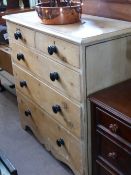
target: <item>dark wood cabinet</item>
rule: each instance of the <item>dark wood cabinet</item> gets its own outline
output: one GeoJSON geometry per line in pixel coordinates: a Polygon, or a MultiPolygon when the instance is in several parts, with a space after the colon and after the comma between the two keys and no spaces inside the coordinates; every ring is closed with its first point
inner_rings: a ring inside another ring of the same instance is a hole
{"type": "MultiPolygon", "coordinates": [[[[18,8],[17,9],[19,8],[19,0],[7,0],[7,8],[6,6],[7,10],[12,9],[18,8]]],[[[23,3],[25,8],[29,8],[30,6],[29,0],[23,0],[23,3]]]]}
{"type": "Polygon", "coordinates": [[[92,169],[93,175],[131,175],[131,79],[121,83],[103,90],[97,92],[89,97],[91,104],[91,111],[92,139],[92,169]]]}
{"type": "MultiPolygon", "coordinates": [[[[7,6],[4,6],[2,2],[4,1],[0,0],[0,25],[2,25],[2,26],[6,24],[6,23],[5,19],[1,18],[5,15],[16,13],[21,13],[26,12],[34,10],[30,8],[29,5],[29,0],[23,0],[24,6],[25,8],[24,9],[20,9],[19,5],[19,1],[13,0],[8,0],[7,2],[7,6]]],[[[1,44],[0,42],[0,69],[4,70],[13,75],[12,65],[11,60],[11,49],[10,49],[8,44],[1,44]]],[[[0,92],[4,90],[1,80],[0,78],[0,92]]]]}
{"type": "Polygon", "coordinates": [[[110,18],[122,20],[131,21],[131,0],[90,0],[86,1],[87,0],[83,1],[82,12],[85,14],[97,16],[100,16],[110,18]]]}

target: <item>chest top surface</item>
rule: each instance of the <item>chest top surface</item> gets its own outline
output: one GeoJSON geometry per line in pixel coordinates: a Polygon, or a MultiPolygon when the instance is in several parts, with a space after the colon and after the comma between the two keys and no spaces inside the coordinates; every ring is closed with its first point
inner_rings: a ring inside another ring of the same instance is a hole
{"type": "Polygon", "coordinates": [[[100,91],[90,96],[91,101],[92,101],[101,106],[109,109],[109,108],[120,115],[121,115],[125,116],[125,120],[126,118],[130,124],[131,122],[131,90],[130,92],[131,86],[131,79],[129,80],[128,80],[119,84],[113,86],[100,91]]]}
{"type": "Polygon", "coordinates": [[[131,22],[127,22],[118,20],[111,19],[100,17],[86,15],[82,15],[81,22],[73,24],[65,25],[44,25],[40,20],[36,12],[34,10],[33,12],[29,12],[4,16],[4,18],[8,21],[19,24],[32,29],[49,34],[78,44],[88,44],[93,42],[105,40],[114,37],[131,33],[131,22]]]}

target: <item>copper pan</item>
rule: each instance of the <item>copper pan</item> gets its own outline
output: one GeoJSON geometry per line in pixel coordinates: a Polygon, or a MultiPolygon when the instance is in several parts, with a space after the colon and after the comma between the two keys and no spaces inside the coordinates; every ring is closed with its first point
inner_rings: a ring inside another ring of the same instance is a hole
{"type": "Polygon", "coordinates": [[[40,3],[36,5],[36,8],[35,8],[38,14],[38,15],[44,24],[52,25],[65,24],[70,24],[75,23],[80,21],[82,8],[81,7],[81,3],[79,2],[71,3],[70,5],[66,6],[64,6],[64,2],[61,3],[60,6],[56,7],[50,7],[50,2],[46,2],[44,3],[40,3]]]}

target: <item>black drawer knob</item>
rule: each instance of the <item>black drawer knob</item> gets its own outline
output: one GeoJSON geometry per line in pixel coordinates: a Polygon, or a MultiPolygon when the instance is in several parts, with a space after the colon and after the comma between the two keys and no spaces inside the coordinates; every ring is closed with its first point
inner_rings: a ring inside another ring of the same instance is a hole
{"type": "Polygon", "coordinates": [[[108,157],[112,159],[116,159],[117,157],[117,153],[115,152],[109,152],[108,155],[108,157]]]}
{"type": "Polygon", "coordinates": [[[29,110],[25,110],[25,116],[28,116],[26,117],[31,116],[31,111],[29,110]]]}
{"type": "Polygon", "coordinates": [[[51,72],[50,74],[50,78],[53,82],[54,81],[59,79],[59,74],[56,72],[51,72]]]}
{"type": "Polygon", "coordinates": [[[116,133],[118,130],[118,125],[116,124],[110,124],[109,126],[109,130],[114,133],[116,133]]]}
{"type": "Polygon", "coordinates": [[[48,46],[48,52],[51,56],[53,53],[57,53],[57,49],[56,46],[48,46]]]}
{"type": "Polygon", "coordinates": [[[61,111],[61,107],[58,105],[53,105],[52,108],[53,112],[56,113],[60,112],[61,111]]]}
{"type": "Polygon", "coordinates": [[[59,147],[63,146],[65,143],[63,139],[61,138],[59,139],[57,139],[56,142],[59,147]]]}
{"type": "Polygon", "coordinates": [[[24,60],[24,55],[22,53],[18,53],[17,56],[17,58],[20,62],[20,60],[24,60]]]}
{"type": "Polygon", "coordinates": [[[27,84],[25,80],[21,80],[23,81],[20,81],[20,87],[23,87],[21,88],[26,87],[27,87],[27,84]]]}
{"type": "Polygon", "coordinates": [[[16,40],[21,39],[22,39],[22,35],[20,31],[16,31],[14,34],[14,36],[16,40]]]}

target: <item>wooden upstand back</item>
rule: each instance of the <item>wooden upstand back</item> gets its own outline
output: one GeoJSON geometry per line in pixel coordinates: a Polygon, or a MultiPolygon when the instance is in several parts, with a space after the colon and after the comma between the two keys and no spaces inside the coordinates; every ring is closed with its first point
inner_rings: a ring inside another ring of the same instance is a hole
{"type": "Polygon", "coordinates": [[[129,80],[109,88],[100,91],[90,96],[91,106],[91,110],[92,132],[92,149],[93,157],[92,155],[93,171],[93,175],[129,175],[131,174],[131,80],[129,80]]]}

